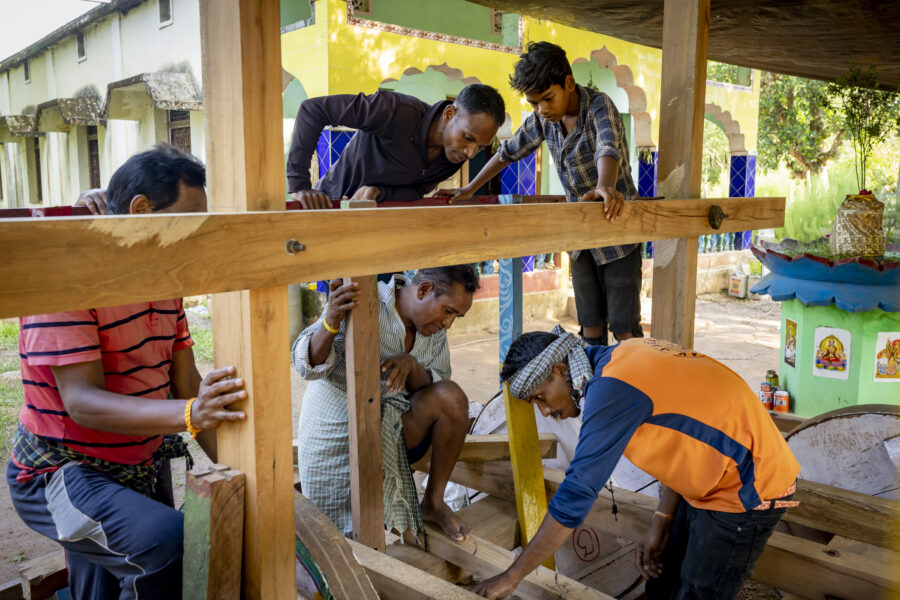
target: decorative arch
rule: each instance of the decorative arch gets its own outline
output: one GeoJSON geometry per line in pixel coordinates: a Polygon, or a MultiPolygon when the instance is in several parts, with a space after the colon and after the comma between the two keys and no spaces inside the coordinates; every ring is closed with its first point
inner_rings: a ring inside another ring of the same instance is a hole
{"type": "Polygon", "coordinates": [[[415,67],[406,68],[399,79],[393,78],[388,78],[379,83],[379,89],[385,89],[404,93],[416,97],[425,102],[434,103],[456,95],[467,85],[482,82],[476,77],[466,77],[461,69],[451,67],[446,62],[439,65],[428,65],[424,71],[415,67]]]}
{"type": "Polygon", "coordinates": [[[729,150],[732,155],[748,155],[745,144],[744,135],[740,130],[740,125],[738,121],[734,119],[729,111],[723,110],[721,106],[713,103],[705,103],[705,118],[709,120],[721,128],[727,136],[729,143],[729,150]]]}
{"type": "MultiPolygon", "coordinates": [[[[424,71],[415,67],[406,68],[399,79],[393,78],[384,79],[379,85],[379,89],[385,89],[410,95],[432,104],[457,95],[466,86],[483,82],[478,77],[466,76],[462,70],[451,66],[445,62],[439,65],[428,65],[424,71]]],[[[506,139],[512,135],[511,115],[506,111],[504,122],[498,131],[497,136],[501,139],[506,139]]]]}
{"type": "Polygon", "coordinates": [[[592,51],[588,57],[577,58],[572,65],[576,65],[596,61],[601,69],[609,69],[614,77],[618,88],[622,89],[623,95],[618,98],[614,98],[614,101],[627,99],[627,104],[622,112],[627,112],[632,117],[635,138],[634,143],[637,148],[655,148],[652,138],[651,129],[651,118],[647,108],[646,92],[639,86],[635,85],[633,73],[630,67],[626,65],[619,65],[615,56],[604,45],[601,49],[592,51]]]}

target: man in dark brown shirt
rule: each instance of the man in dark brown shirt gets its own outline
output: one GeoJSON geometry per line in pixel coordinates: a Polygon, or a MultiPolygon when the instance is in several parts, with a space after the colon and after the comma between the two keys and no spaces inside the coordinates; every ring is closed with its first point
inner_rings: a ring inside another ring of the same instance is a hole
{"type": "Polygon", "coordinates": [[[454,101],[444,101],[429,105],[408,95],[382,90],[372,95],[338,95],[306,99],[299,107],[286,168],[290,195],[307,209],[330,208],[332,198],[352,197],[385,201],[411,201],[419,199],[457,171],[464,163],[490,144],[505,117],[505,106],[502,98],[494,88],[478,83],[464,88],[454,101]],[[320,133],[329,125],[357,129],[340,158],[312,189],[309,167],[320,133]]]}

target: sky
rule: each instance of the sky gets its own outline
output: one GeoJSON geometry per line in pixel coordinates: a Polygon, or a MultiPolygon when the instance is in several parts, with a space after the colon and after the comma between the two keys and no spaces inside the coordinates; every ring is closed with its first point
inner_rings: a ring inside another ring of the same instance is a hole
{"type": "Polygon", "coordinates": [[[85,0],[0,0],[0,61],[12,55],[98,5],[97,2],[85,0]]]}

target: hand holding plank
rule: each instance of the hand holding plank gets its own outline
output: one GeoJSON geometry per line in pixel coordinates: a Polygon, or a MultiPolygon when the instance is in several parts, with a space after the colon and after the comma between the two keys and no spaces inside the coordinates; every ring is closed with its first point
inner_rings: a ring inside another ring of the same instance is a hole
{"type": "Polygon", "coordinates": [[[243,420],[246,416],[243,411],[228,410],[227,405],[247,398],[247,394],[244,390],[244,381],[239,378],[229,378],[237,373],[233,365],[212,371],[205,376],[201,383],[198,395],[191,408],[191,423],[200,430],[216,429],[224,421],[234,421],[243,420]]]}

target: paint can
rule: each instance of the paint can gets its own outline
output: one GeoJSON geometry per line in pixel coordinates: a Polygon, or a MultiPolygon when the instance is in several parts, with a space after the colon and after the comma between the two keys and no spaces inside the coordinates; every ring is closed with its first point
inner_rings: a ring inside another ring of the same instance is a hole
{"type": "Polygon", "coordinates": [[[789,409],[789,393],[785,390],[779,389],[774,392],[774,397],[773,410],[776,412],[787,413],[789,409]]]}
{"type": "Polygon", "coordinates": [[[765,381],[760,383],[760,394],[764,393],[765,392],[772,392],[773,390],[772,386],[771,385],[768,381],[765,381]]]}
{"type": "Polygon", "coordinates": [[[761,390],[760,395],[760,400],[764,407],[768,410],[773,410],[774,404],[774,391],[768,391],[762,392],[761,390]]]}

